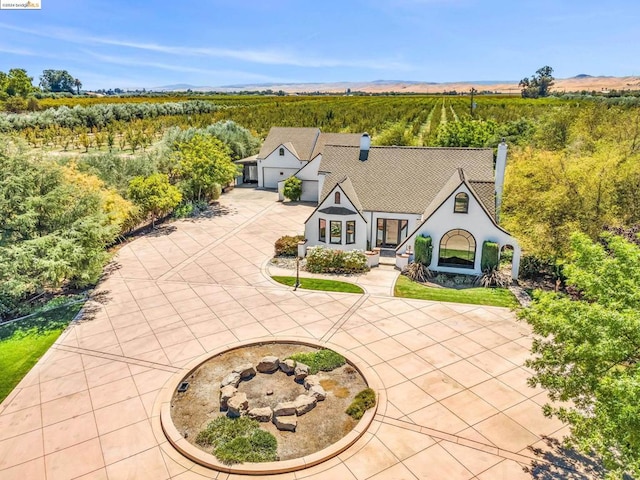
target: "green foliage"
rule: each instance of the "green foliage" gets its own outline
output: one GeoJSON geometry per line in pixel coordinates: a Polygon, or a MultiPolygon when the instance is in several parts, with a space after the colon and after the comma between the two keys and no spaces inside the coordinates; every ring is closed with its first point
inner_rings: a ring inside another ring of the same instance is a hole
{"type": "Polygon", "coordinates": [[[489,146],[495,140],[495,136],[498,126],[495,121],[489,120],[477,120],[465,119],[458,122],[448,122],[439,126],[436,138],[435,145],[445,147],[471,147],[480,148],[489,146]]]}
{"type": "Polygon", "coordinates": [[[498,267],[499,261],[499,246],[496,242],[488,241],[484,241],[482,248],[481,265],[481,269],[484,273],[485,270],[491,270],[498,267]]]}
{"type": "Polygon", "coordinates": [[[431,263],[432,257],[432,238],[429,236],[417,236],[415,240],[415,247],[414,258],[416,263],[422,264],[428,267],[431,263]]]}
{"type": "Polygon", "coordinates": [[[146,177],[134,177],[130,182],[128,192],[128,196],[135,204],[139,206],[144,217],[151,215],[153,223],[157,219],[170,213],[182,200],[182,195],[176,187],[170,184],[167,174],[156,173],[146,177]]]}
{"type": "Polygon", "coordinates": [[[45,69],[40,77],[40,86],[44,91],[53,92],[64,92],[75,93],[76,83],[80,81],[70,75],[68,71],[64,70],[45,69]]]}
{"type": "Polygon", "coordinates": [[[578,293],[571,297],[550,293],[536,293],[532,307],[521,312],[520,317],[531,324],[536,335],[532,348],[533,358],[526,363],[535,372],[529,383],[547,388],[552,404],[544,406],[544,414],[557,417],[571,426],[571,442],[586,454],[592,451],[601,456],[611,478],[621,478],[624,472],[637,478],[640,474],[640,368],[640,247],[615,235],[603,234],[598,244],[584,234],[574,234],[571,238],[571,257],[565,268],[566,284],[578,293]]]}
{"type": "Polygon", "coordinates": [[[311,374],[315,374],[321,371],[331,371],[346,364],[345,358],[339,354],[329,349],[323,349],[314,352],[300,353],[293,354],[289,357],[297,362],[302,363],[308,366],[311,374]]]}
{"type": "Polygon", "coordinates": [[[0,93],[9,96],[9,97],[18,96],[25,98],[36,90],[32,83],[34,77],[29,77],[25,69],[17,68],[9,69],[8,75],[0,71],[0,93]]]}
{"type": "Polygon", "coordinates": [[[175,177],[185,199],[191,201],[209,201],[217,199],[220,194],[222,188],[233,181],[238,172],[238,167],[231,161],[229,149],[218,139],[212,136],[197,134],[190,139],[178,145],[173,160],[173,164],[169,166],[167,173],[175,177]]]}
{"type": "Polygon", "coordinates": [[[26,298],[50,288],[56,288],[66,283],[78,286],[90,285],[98,279],[109,256],[104,248],[116,238],[123,220],[129,213],[131,206],[114,192],[107,191],[98,179],[80,173],[71,167],[61,167],[53,163],[28,157],[14,144],[0,137],[0,214],[3,220],[0,232],[0,316],[7,316],[26,298]]]}
{"type": "Polygon", "coordinates": [[[548,66],[544,66],[537,70],[535,75],[530,79],[527,77],[523,78],[519,83],[519,85],[522,89],[521,93],[523,98],[534,98],[545,97],[549,95],[550,89],[554,85],[553,68],[548,66]]]}
{"type": "Polygon", "coordinates": [[[345,251],[330,249],[321,246],[309,248],[307,251],[306,264],[307,271],[314,273],[360,273],[368,270],[367,261],[364,252],[357,250],[345,251]]]}
{"type": "Polygon", "coordinates": [[[347,407],[346,413],[356,420],[360,420],[363,416],[366,411],[374,406],[375,406],[376,398],[375,392],[371,388],[367,388],[358,393],[348,408],[347,407]]]}
{"type": "Polygon", "coordinates": [[[271,434],[261,429],[258,421],[245,417],[241,417],[233,419],[223,416],[219,416],[207,425],[206,429],[198,433],[195,442],[204,447],[213,447],[213,453],[219,460],[227,465],[246,462],[267,462],[277,460],[277,439],[271,434]]]}
{"type": "MultiPolygon", "coordinates": [[[[304,278],[299,278],[300,284],[298,288],[303,289],[325,291],[331,291],[349,293],[363,294],[364,290],[357,285],[351,283],[339,281],[322,279],[304,278]]],[[[272,276],[272,279],[279,283],[293,287],[296,282],[296,277],[290,276],[272,276]]]]}
{"type": "Polygon", "coordinates": [[[401,274],[407,277],[411,280],[415,282],[424,283],[428,281],[433,275],[429,268],[425,264],[418,262],[411,262],[402,270],[401,274]]]}
{"type": "Polygon", "coordinates": [[[283,193],[284,197],[292,201],[297,201],[300,199],[302,192],[302,181],[295,176],[291,176],[284,181],[283,193]]]}
{"type": "Polygon", "coordinates": [[[497,287],[504,288],[508,287],[511,283],[511,278],[505,274],[501,272],[498,266],[489,266],[482,270],[482,274],[477,276],[475,282],[479,285],[485,288],[497,287]]]}
{"type": "Polygon", "coordinates": [[[275,245],[275,256],[294,257],[298,255],[298,242],[299,242],[304,240],[304,235],[291,236],[285,235],[276,240],[275,245]]]}
{"type": "Polygon", "coordinates": [[[209,206],[206,202],[183,202],[174,209],[173,214],[173,218],[187,218],[196,216],[207,210],[209,206]]]}

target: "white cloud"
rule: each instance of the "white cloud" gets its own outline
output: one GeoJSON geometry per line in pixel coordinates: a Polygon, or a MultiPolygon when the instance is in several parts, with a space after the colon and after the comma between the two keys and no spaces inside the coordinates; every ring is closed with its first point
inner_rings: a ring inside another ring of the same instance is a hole
{"type": "Polygon", "coordinates": [[[225,58],[261,64],[316,68],[349,67],[377,70],[412,70],[410,66],[404,63],[387,59],[346,59],[314,57],[310,55],[302,55],[292,52],[274,49],[240,49],[209,47],[198,47],[166,45],[150,42],[139,42],[87,35],[70,30],[40,29],[36,30],[13,26],[5,23],[0,23],[0,28],[43,37],[70,42],[85,46],[89,44],[97,46],[102,45],[115,46],[151,52],[193,57],[225,58]]]}

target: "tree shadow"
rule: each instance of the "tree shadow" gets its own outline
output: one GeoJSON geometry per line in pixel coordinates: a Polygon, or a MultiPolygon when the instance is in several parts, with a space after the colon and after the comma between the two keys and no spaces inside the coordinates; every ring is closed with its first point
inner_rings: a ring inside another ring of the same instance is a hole
{"type": "Polygon", "coordinates": [[[163,224],[161,225],[156,225],[156,227],[151,229],[147,232],[143,234],[143,236],[150,237],[160,237],[167,236],[177,231],[177,227],[172,224],[163,224]]]}
{"type": "Polygon", "coordinates": [[[194,216],[191,220],[197,220],[203,218],[212,218],[225,216],[230,215],[234,215],[238,213],[237,208],[231,208],[226,205],[222,205],[218,202],[214,202],[205,210],[201,212],[194,216]]]}
{"type": "MultiPolygon", "coordinates": [[[[584,454],[567,447],[561,442],[554,438],[543,436],[543,440],[549,448],[545,449],[528,447],[540,460],[534,460],[530,467],[526,467],[527,471],[531,474],[532,478],[538,480],[588,480],[604,478],[605,471],[598,457],[584,454]]],[[[629,477],[623,477],[627,480],[634,480],[629,477]]]]}

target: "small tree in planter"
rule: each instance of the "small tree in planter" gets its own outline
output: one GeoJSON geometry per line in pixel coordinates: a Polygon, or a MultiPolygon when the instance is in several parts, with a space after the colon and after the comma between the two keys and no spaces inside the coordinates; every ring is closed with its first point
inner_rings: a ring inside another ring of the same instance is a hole
{"type": "Polygon", "coordinates": [[[302,192],[302,181],[294,176],[292,176],[284,181],[283,195],[291,201],[297,201],[300,199],[302,192]]]}

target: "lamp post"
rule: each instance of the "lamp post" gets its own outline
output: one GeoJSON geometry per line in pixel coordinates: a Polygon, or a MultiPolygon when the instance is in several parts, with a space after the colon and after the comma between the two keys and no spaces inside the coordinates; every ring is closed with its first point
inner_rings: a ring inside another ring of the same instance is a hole
{"type": "Polygon", "coordinates": [[[300,285],[299,272],[300,255],[296,255],[296,281],[294,287],[294,291],[297,291],[297,289],[300,285]]]}

